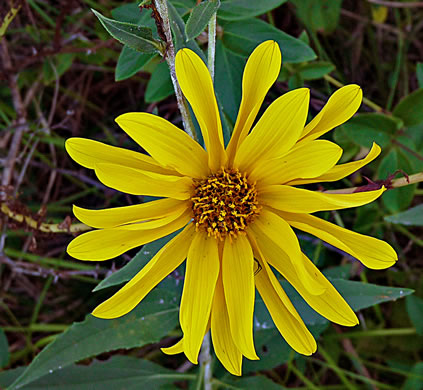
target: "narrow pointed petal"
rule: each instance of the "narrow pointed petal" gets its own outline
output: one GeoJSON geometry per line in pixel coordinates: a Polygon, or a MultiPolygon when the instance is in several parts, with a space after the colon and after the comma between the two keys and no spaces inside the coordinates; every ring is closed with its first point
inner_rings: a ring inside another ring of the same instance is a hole
{"type": "Polygon", "coordinates": [[[346,302],[333,286],[307,257],[303,254],[303,262],[308,273],[320,284],[324,287],[324,292],[319,295],[315,295],[305,288],[303,284],[285,253],[266,236],[262,237],[257,236],[254,231],[250,231],[254,239],[265,260],[271,264],[277,262],[285,265],[281,268],[275,267],[278,271],[298,292],[311,307],[317,312],[329,320],[344,326],[354,326],[359,323],[355,314],[346,302]]]}
{"type": "Polygon", "coordinates": [[[281,54],[279,46],[277,42],[270,40],[264,42],[257,47],[250,56],[245,67],[242,82],[242,98],[237,118],[227,150],[229,163],[232,163],[239,145],[241,144],[247,135],[254,121],[268,91],[276,80],[279,74],[281,65],[281,54]]]}
{"type": "Polygon", "coordinates": [[[348,163],[336,165],[325,173],[321,175],[314,178],[297,179],[290,182],[289,185],[296,185],[320,182],[331,182],[339,180],[355,172],[371,162],[381,153],[381,148],[375,143],[373,143],[372,147],[366,157],[360,160],[354,161],[348,163]]]}
{"type": "Polygon", "coordinates": [[[213,302],[211,317],[211,332],[214,349],[217,357],[223,365],[231,374],[239,376],[241,375],[242,361],[242,354],[236,346],[233,340],[231,332],[228,311],[225,299],[222,278],[220,274],[217,282],[213,302]]]}
{"type": "Polygon", "coordinates": [[[155,161],[152,157],[129,150],[101,143],[93,140],[75,137],[67,140],[65,144],[66,150],[73,160],[79,164],[93,170],[98,163],[109,163],[119,165],[123,167],[129,167],[167,175],[178,175],[180,174],[172,169],[165,169],[155,161]]]}
{"type": "Polygon", "coordinates": [[[162,348],[161,349],[162,352],[169,355],[173,355],[181,353],[185,352],[184,351],[184,340],[182,337],[182,339],[177,342],[177,343],[170,347],[162,348]]]}
{"type": "Polygon", "coordinates": [[[318,295],[324,293],[324,288],[307,270],[303,260],[302,254],[298,240],[292,229],[286,221],[274,213],[264,208],[263,208],[260,214],[249,227],[256,237],[258,241],[262,239],[270,240],[285,254],[284,258],[279,258],[273,257],[266,260],[280,272],[285,266],[285,259],[287,259],[293,267],[305,288],[312,294],[318,295]]]}
{"type": "Polygon", "coordinates": [[[123,225],[120,225],[118,228],[122,230],[139,231],[142,235],[142,231],[154,229],[159,227],[164,226],[172,222],[183,215],[192,214],[191,209],[187,205],[183,205],[176,208],[169,214],[160,218],[155,219],[151,219],[147,221],[141,221],[123,225]]]}
{"type": "Polygon", "coordinates": [[[138,195],[145,195],[163,197],[168,197],[181,200],[187,199],[191,196],[192,188],[192,180],[187,177],[182,177],[163,175],[126,167],[124,169],[119,165],[104,163],[100,163],[95,165],[95,172],[98,178],[104,185],[129,194],[138,195]]]}
{"type": "Polygon", "coordinates": [[[206,66],[199,56],[189,49],[183,49],[178,51],[175,61],[175,69],[177,77],[183,93],[191,105],[200,126],[209,156],[209,166],[212,171],[220,169],[226,163],[226,153],[224,149],[224,145],[222,129],[219,112],[214,92],[213,84],[210,75],[206,66]]]}
{"type": "Polygon", "coordinates": [[[255,292],[254,279],[254,259],[252,249],[248,240],[245,236],[239,235],[235,240],[231,241],[227,238],[224,246],[222,264],[222,275],[225,297],[230,323],[232,337],[237,347],[241,353],[249,359],[254,360],[258,359],[254,346],[253,335],[253,319],[255,292]]]}
{"type": "Polygon", "coordinates": [[[110,298],[95,308],[92,314],[96,317],[101,318],[108,319],[121,317],[129,312],[139,304],[149,292],[184,261],[187,255],[190,243],[195,232],[193,225],[191,224],[163,247],[150,261],[145,267],[132,278],[129,282],[110,298]]]}
{"type": "Polygon", "coordinates": [[[295,351],[304,355],[310,355],[316,351],[317,347],[316,341],[307,328],[278,281],[268,265],[266,261],[260,261],[263,271],[257,273],[255,278],[257,288],[275,324],[282,336],[295,351]]]}
{"type": "Polygon", "coordinates": [[[101,261],[114,258],[131,249],[137,247],[165,236],[183,227],[189,222],[192,217],[192,211],[188,210],[183,214],[174,220],[166,225],[148,230],[126,230],[118,227],[108,229],[91,231],[78,236],[70,242],[67,248],[67,253],[71,256],[80,260],[93,261],[101,261]]]}
{"type": "Polygon", "coordinates": [[[267,109],[253,129],[240,146],[235,158],[234,165],[242,171],[251,171],[254,166],[263,160],[281,157],[294,146],[300,136],[306,120],[308,110],[309,98],[309,90],[306,88],[301,88],[286,93],[272,103],[267,109]]]}
{"type": "Polygon", "coordinates": [[[184,334],[184,351],[186,356],[192,363],[197,364],[198,360],[198,356],[210,316],[211,307],[220,266],[219,261],[217,242],[213,237],[208,237],[204,232],[196,232],[188,252],[184,286],[181,300],[180,313],[180,322],[182,330],[184,334]]]}
{"type": "Polygon", "coordinates": [[[392,247],[387,243],[381,240],[354,232],[343,228],[314,216],[303,214],[291,214],[280,211],[280,215],[292,226],[313,235],[350,254],[359,260],[367,267],[373,269],[384,269],[394,265],[398,258],[396,253],[392,247]]]}
{"type": "Polygon", "coordinates": [[[259,197],[260,204],[263,204],[275,209],[295,213],[312,213],[322,211],[335,210],[361,206],[370,203],[382,195],[387,188],[383,187],[379,190],[346,194],[329,194],[282,185],[271,185],[261,189],[259,197]]]}
{"type": "Polygon", "coordinates": [[[143,148],[158,162],[165,167],[176,170],[184,175],[199,178],[208,174],[208,167],[207,163],[208,159],[206,151],[186,133],[178,128],[168,121],[156,115],[145,113],[126,113],[116,118],[116,121],[123,130],[136,142],[143,148]]]}
{"type": "Polygon", "coordinates": [[[87,225],[96,228],[110,228],[125,224],[148,220],[161,218],[173,213],[177,209],[190,207],[187,201],[182,201],[169,198],[164,199],[162,199],[135,205],[97,210],[86,209],[73,205],[73,213],[78,220],[87,225]]]}
{"type": "Polygon", "coordinates": [[[326,140],[318,140],[306,143],[295,147],[288,153],[282,157],[275,159],[260,161],[249,176],[250,181],[256,181],[259,186],[278,184],[283,184],[298,178],[312,178],[323,174],[332,168],[338,161],[342,154],[342,149],[336,144],[326,140]]]}
{"type": "Polygon", "coordinates": [[[337,126],[341,125],[353,116],[360,107],[362,100],[362,91],[360,86],[353,84],[342,87],[333,93],[326,104],[315,118],[305,127],[301,137],[301,142],[310,141],[315,139],[321,136],[337,126]]]}

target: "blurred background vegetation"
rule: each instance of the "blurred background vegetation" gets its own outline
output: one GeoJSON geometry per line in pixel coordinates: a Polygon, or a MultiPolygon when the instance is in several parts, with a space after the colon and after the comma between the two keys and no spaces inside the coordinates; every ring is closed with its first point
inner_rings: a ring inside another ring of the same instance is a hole
{"type": "MultiPolygon", "coordinates": [[[[6,0],[0,4],[0,164],[2,168],[0,230],[0,388],[10,385],[41,350],[66,330],[72,337],[60,340],[66,357],[53,348],[33,365],[32,377],[22,389],[131,389],[148,382],[147,388],[195,388],[198,368],[187,364],[183,356],[168,357],[160,353],[160,347],[171,345],[180,335],[177,322],[181,270],[172,275],[134,312],[132,322],[85,320],[82,334],[72,324],[84,317],[158,250],[164,241],[144,246],[107,263],[89,264],[70,259],[64,251],[72,236],[72,204],[94,209],[139,203],[138,197],[120,194],[98,183],[93,173],[75,164],[64,151],[64,140],[76,135],[135,150],[135,146],[116,125],[113,119],[124,112],[141,111],[156,113],[182,127],[166,63],[156,53],[138,53],[112,39],[89,8],[93,8],[107,17],[152,28],[154,38],[159,38],[150,9],[139,10],[137,3],[103,0],[6,0]],[[84,378],[105,378],[109,381],[82,386],[84,378]],[[68,368],[48,376],[61,360],[68,368]],[[125,343],[114,342],[124,333],[125,343]],[[82,383],[69,385],[76,376],[82,383]],[[124,267],[135,254],[131,268],[124,267]]],[[[423,2],[364,0],[360,1],[340,0],[222,0],[218,13],[215,85],[227,135],[235,120],[241,96],[241,78],[246,59],[255,46],[266,39],[274,39],[280,44],[284,63],[282,72],[266,98],[263,108],[286,91],[303,86],[311,89],[310,117],[316,115],[335,88],[354,82],[363,88],[365,99],[358,115],[328,135],[344,148],[343,162],[364,156],[374,140],[384,149],[381,156],[359,173],[324,188],[334,189],[366,184],[365,177],[375,181],[423,172],[423,2]]],[[[256,317],[256,340],[261,361],[244,363],[246,377],[237,382],[215,362],[215,388],[385,389],[423,390],[423,287],[422,186],[413,185],[388,191],[378,202],[353,210],[323,214],[328,219],[359,232],[388,240],[400,255],[396,266],[384,271],[366,270],[350,257],[303,234],[301,243],[316,264],[335,280],[335,284],[358,312],[361,324],[353,330],[329,324],[304,306],[305,320],[319,339],[317,353],[309,358],[292,353],[268,322],[258,301],[256,317]],[[368,283],[368,290],[359,288],[349,280],[368,283]]],[[[199,52],[207,47],[207,34],[184,29],[196,0],[170,0],[170,15],[176,48],[187,46],[199,52]]]]}

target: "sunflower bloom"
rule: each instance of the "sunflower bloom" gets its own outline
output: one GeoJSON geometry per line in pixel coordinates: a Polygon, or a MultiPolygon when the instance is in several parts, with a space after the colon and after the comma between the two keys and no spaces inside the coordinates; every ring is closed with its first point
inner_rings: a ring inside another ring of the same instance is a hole
{"type": "Polygon", "coordinates": [[[282,288],[271,267],[292,285],[314,310],[331,321],[346,326],[355,326],[358,322],[356,315],[332,285],[302,252],[292,227],[308,233],[350,254],[371,269],[384,269],[394,264],[398,257],[392,247],[383,241],[347,230],[310,214],[317,212],[361,206],[378,198],[386,189],[348,194],[328,194],[295,187],[303,184],[334,181],[344,178],[379,156],[380,148],[375,144],[363,160],[337,165],[343,150],[331,141],[316,139],[346,121],[359,109],[363,93],[358,85],[348,85],[335,92],[317,116],[306,125],[310,91],[306,88],[293,90],[276,99],[253,126],[257,114],[266,94],[279,75],[282,54],[276,41],[266,41],[257,47],[248,59],[243,75],[241,103],[231,139],[226,148],[223,140],[222,127],[211,78],[205,65],[197,55],[188,49],[179,50],[176,57],[176,73],[182,90],[197,118],[205,143],[205,150],[183,131],[164,119],[148,113],[126,113],[115,119],[120,127],[147,152],[149,156],[87,139],[71,138],[65,144],[70,157],[83,166],[94,170],[99,180],[107,186],[129,194],[154,196],[162,199],[131,206],[92,211],[74,206],[74,214],[81,222],[98,229],[76,237],[68,246],[68,253],[79,260],[100,261],[111,259],[129,250],[180,230],[131,281],[93,311],[94,316],[107,319],[120,317],[132,310],[152,289],[186,259],[186,273],[180,308],[180,324],[184,337],[173,347],[163,349],[167,354],[184,353],[191,362],[196,363],[204,335],[210,329],[216,355],[229,372],[240,376],[243,355],[249,359],[258,359],[253,342],[253,314],[256,287],[276,326],[289,345],[300,354],[311,355],[316,349],[316,342],[282,288]]]}

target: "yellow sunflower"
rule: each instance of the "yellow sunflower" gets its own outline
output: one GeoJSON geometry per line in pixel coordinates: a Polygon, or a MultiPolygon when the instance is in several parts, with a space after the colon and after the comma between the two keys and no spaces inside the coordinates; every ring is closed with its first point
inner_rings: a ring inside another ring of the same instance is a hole
{"type": "Polygon", "coordinates": [[[309,233],[350,254],[372,269],[384,269],[394,264],[398,257],[392,247],[383,241],[347,230],[309,214],[320,211],[342,209],[367,204],[380,196],[385,189],[349,194],[328,194],[295,187],[304,184],[339,180],[361,168],[379,155],[381,149],[375,144],[364,159],[336,166],[343,149],[330,141],[316,139],[350,118],[361,105],[362,91],[358,85],[348,85],[335,92],[317,116],[306,125],[310,91],[306,88],[293,90],[276,99],[253,126],[257,114],[267,92],[278,76],[281,64],[281,54],[277,42],[267,41],[257,47],[248,59],[243,75],[241,104],[230,142],[225,149],[219,112],[210,75],[203,61],[189,49],[180,50],[176,57],[176,72],[182,91],[189,102],[199,123],[205,143],[205,150],[183,131],[164,119],[148,113],[129,113],[119,116],[115,121],[131,138],[148,152],[149,156],[87,139],[71,138],[65,144],[70,157],[83,166],[94,170],[99,180],[107,186],[129,194],[154,196],[162,199],[131,206],[100,210],[89,210],[74,206],[74,214],[81,222],[98,229],[78,236],[68,246],[68,253],[79,260],[100,261],[113,258],[132,248],[142,245],[181,229],[180,233],[165,245],[139,273],[114,295],[95,309],[92,315],[106,319],[120,317],[132,310],[155,286],[187,259],[185,278],[180,307],[180,323],[184,337],[174,346],[163,350],[170,354],[183,352],[191,362],[196,363],[204,335],[210,328],[215,353],[227,370],[236,375],[241,375],[242,356],[258,360],[253,341],[253,314],[256,287],[276,326],[289,345],[300,354],[309,355],[316,351],[316,342],[282,288],[271,267],[292,285],[314,310],[331,321],[346,326],[355,326],[358,322],[356,315],[332,285],[302,252],[293,228],[309,233]]]}

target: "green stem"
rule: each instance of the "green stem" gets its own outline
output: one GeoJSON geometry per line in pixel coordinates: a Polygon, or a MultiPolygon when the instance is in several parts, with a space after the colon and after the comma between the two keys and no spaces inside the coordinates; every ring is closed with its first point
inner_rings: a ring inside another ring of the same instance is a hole
{"type": "Polygon", "coordinates": [[[319,346],[319,352],[326,361],[327,362],[329,367],[334,371],[345,386],[347,389],[351,390],[355,390],[355,385],[350,382],[342,370],[340,370],[336,363],[326,350],[319,346]]]}
{"type": "Polygon", "coordinates": [[[204,390],[212,390],[212,359],[210,351],[210,330],[204,337],[201,349],[200,360],[202,368],[201,368],[203,376],[204,390]]]}
{"type": "Polygon", "coordinates": [[[297,368],[292,361],[288,363],[290,369],[307,387],[307,389],[318,390],[320,389],[314,385],[302,372],[298,369],[297,368]]]}
{"type": "Polygon", "coordinates": [[[381,329],[365,331],[349,332],[338,334],[333,334],[325,336],[329,339],[336,338],[336,339],[345,338],[352,338],[373,337],[377,337],[400,336],[408,336],[416,334],[416,328],[393,328],[391,329],[381,329]]]}
{"type": "Polygon", "coordinates": [[[38,333],[45,332],[62,332],[66,330],[69,326],[70,325],[60,324],[32,324],[27,327],[9,326],[5,326],[1,328],[6,332],[40,332],[38,333]]]}
{"type": "Polygon", "coordinates": [[[161,17],[163,22],[162,25],[166,40],[167,47],[163,55],[168,64],[171,78],[177,101],[178,107],[181,113],[184,128],[188,135],[195,139],[194,125],[193,124],[186,100],[183,95],[176,76],[175,67],[175,53],[170,26],[169,19],[167,0],[155,0],[154,2],[158,12],[161,17]]]}
{"type": "Polygon", "coordinates": [[[214,80],[214,70],[215,58],[216,36],[216,12],[211,18],[208,25],[208,67],[212,80],[214,80]]]}

